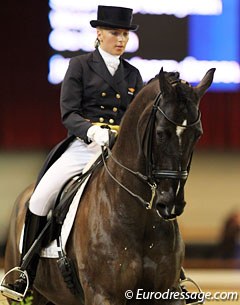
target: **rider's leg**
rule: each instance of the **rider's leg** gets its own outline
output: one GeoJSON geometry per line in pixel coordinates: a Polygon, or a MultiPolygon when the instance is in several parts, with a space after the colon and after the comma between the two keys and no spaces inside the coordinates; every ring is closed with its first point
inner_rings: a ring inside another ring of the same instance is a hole
{"type": "MultiPolygon", "coordinates": [[[[93,143],[88,145],[78,140],[75,140],[56,162],[52,165],[44,175],[37,186],[29,201],[29,208],[26,216],[24,233],[22,255],[23,258],[43,228],[46,222],[46,218],[49,211],[54,205],[57,195],[67,180],[81,172],[87,163],[100,151],[100,147],[93,143]]],[[[26,268],[29,279],[29,287],[32,286],[35,276],[39,258],[39,256],[35,255],[26,268]]],[[[8,284],[4,286],[9,289],[20,293],[24,293],[27,283],[25,276],[20,276],[15,282],[14,284],[8,284]]]]}
{"type": "MultiPolygon", "coordinates": [[[[26,214],[25,221],[23,238],[21,258],[21,265],[23,261],[23,258],[30,248],[44,227],[45,226],[47,217],[43,216],[39,216],[34,214],[28,209],[26,214]]],[[[35,278],[39,259],[39,254],[34,254],[30,262],[27,266],[25,271],[27,271],[29,282],[29,286],[31,286],[35,278]]],[[[22,274],[21,274],[19,278],[16,280],[14,284],[12,284],[6,285],[6,287],[17,292],[22,293],[25,291],[27,283],[26,277],[22,274]]]]}
{"type": "Polygon", "coordinates": [[[65,182],[75,175],[79,174],[90,160],[100,151],[100,147],[96,144],[92,143],[88,145],[78,140],[75,140],[56,162],[52,165],[44,175],[40,181],[31,197],[29,207],[32,213],[41,216],[46,216],[53,207],[58,194],[65,182]]]}

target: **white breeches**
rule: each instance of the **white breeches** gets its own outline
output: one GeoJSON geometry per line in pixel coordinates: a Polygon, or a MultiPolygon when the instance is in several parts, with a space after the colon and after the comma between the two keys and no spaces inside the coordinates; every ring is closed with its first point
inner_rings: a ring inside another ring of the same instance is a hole
{"type": "Polygon", "coordinates": [[[81,140],[75,139],[57,161],[49,168],[40,181],[30,199],[29,204],[29,208],[31,212],[37,215],[42,216],[46,216],[53,207],[58,194],[61,189],[68,179],[75,175],[79,174],[85,166],[95,155],[100,153],[101,147],[94,142],[88,145],[81,140]]]}

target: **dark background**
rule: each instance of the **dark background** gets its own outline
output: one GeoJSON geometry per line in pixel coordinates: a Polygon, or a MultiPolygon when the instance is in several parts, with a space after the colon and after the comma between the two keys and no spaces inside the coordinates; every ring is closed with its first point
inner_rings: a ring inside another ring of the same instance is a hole
{"type": "MultiPolygon", "coordinates": [[[[47,80],[48,70],[48,60],[52,53],[48,43],[48,36],[50,29],[48,18],[48,1],[14,1],[4,1],[4,7],[1,7],[2,16],[1,37],[0,110],[0,150],[29,149],[49,149],[66,135],[66,130],[61,126],[59,106],[60,85],[56,86],[49,84],[47,80]]],[[[206,94],[201,104],[204,135],[200,141],[198,148],[226,150],[240,150],[240,92],[230,93],[216,93],[212,92],[206,94]]],[[[162,60],[172,54],[173,49],[162,44],[163,34],[178,40],[183,52],[186,47],[186,35],[179,37],[176,33],[176,24],[171,21],[172,28],[165,29],[165,32],[154,26],[156,22],[154,17],[144,17],[149,19],[147,23],[153,23],[153,31],[148,35],[156,35],[155,43],[163,47],[162,60]]],[[[144,42],[145,53],[154,58],[161,57],[154,52],[154,45],[145,40],[141,44],[138,56],[142,51],[144,42]]],[[[185,33],[187,19],[181,20],[183,32],[185,33]]],[[[140,24],[142,29],[142,35],[146,36],[144,24],[140,24]]],[[[136,15],[135,22],[140,17],[136,15]]]]}
{"type": "Polygon", "coordinates": [[[47,80],[48,70],[48,60],[51,53],[48,43],[48,35],[50,31],[48,16],[48,1],[32,1],[28,0],[23,2],[14,0],[15,1],[5,1],[3,11],[4,12],[3,19],[1,51],[2,67],[1,75],[0,126],[0,144],[1,148],[11,149],[18,148],[47,148],[51,146],[60,139],[65,136],[65,131],[61,125],[59,107],[59,96],[60,86],[54,86],[49,84],[47,80]]]}
{"type": "Polygon", "coordinates": [[[134,23],[140,25],[137,33],[140,38],[139,43],[139,50],[135,53],[131,54],[131,57],[136,56],[141,57],[145,59],[173,59],[177,61],[180,61],[184,59],[188,53],[188,18],[177,18],[174,16],[168,15],[152,15],[148,14],[142,15],[137,13],[134,17],[134,23]],[[179,32],[182,35],[178,35],[179,32]]]}

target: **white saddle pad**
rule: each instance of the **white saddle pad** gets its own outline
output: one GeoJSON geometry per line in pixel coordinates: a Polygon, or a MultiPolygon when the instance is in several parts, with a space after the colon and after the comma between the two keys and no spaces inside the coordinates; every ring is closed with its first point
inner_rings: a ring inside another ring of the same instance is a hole
{"type": "MultiPolygon", "coordinates": [[[[61,231],[62,248],[65,250],[65,247],[72,228],[75,217],[81,197],[87,182],[90,176],[88,176],[77,192],[71,204],[68,212],[64,221],[61,231]]],[[[47,248],[43,248],[40,255],[41,257],[50,258],[55,258],[59,257],[58,253],[60,250],[58,246],[57,245],[57,241],[55,240],[51,242],[47,248]]]]}

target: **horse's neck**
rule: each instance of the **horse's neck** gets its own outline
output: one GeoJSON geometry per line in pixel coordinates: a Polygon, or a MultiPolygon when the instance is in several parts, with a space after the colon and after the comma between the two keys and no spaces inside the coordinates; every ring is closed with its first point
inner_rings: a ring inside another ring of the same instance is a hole
{"type": "Polygon", "coordinates": [[[135,171],[144,171],[145,163],[143,153],[138,140],[137,126],[137,122],[132,121],[128,119],[129,123],[127,125],[125,120],[125,124],[121,127],[121,131],[114,146],[113,150],[113,154],[118,161],[128,167],[135,171]]]}
{"type": "Polygon", "coordinates": [[[110,192],[115,199],[112,200],[112,205],[116,204],[115,209],[119,210],[119,202],[122,202],[122,208],[127,210],[127,215],[131,218],[131,214],[134,215],[134,219],[136,219],[136,212],[141,214],[144,209],[144,201],[148,201],[151,196],[151,190],[147,182],[140,178],[137,173],[145,174],[145,160],[143,156],[142,150],[139,146],[134,130],[133,129],[126,134],[121,133],[121,138],[116,142],[112,151],[112,156],[108,159],[107,164],[108,169],[105,169],[105,177],[104,181],[115,190],[110,192]],[[137,198],[138,197],[142,198],[143,202],[137,198]],[[119,197],[116,201],[114,196],[119,197]]]}
{"type": "Polygon", "coordinates": [[[112,152],[115,159],[120,163],[126,167],[130,168],[131,170],[140,172],[144,174],[145,172],[145,160],[141,147],[139,147],[139,143],[137,141],[137,137],[136,133],[129,131],[129,133],[122,135],[121,136],[115,144],[112,152]]]}

